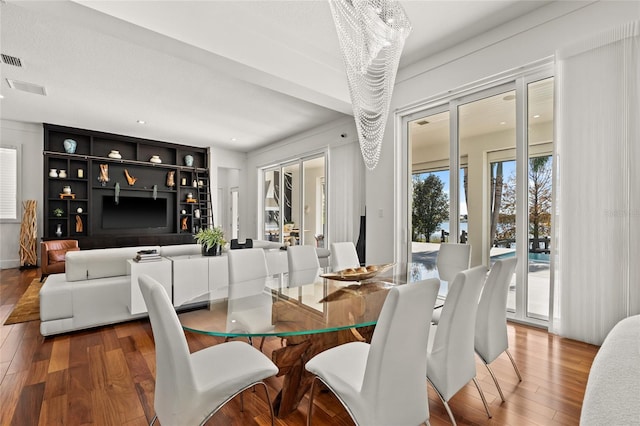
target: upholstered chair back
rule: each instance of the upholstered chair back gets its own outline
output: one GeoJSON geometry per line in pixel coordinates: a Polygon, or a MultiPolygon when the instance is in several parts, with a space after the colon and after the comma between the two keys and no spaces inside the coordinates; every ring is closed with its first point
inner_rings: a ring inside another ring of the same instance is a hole
{"type": "Polygon", "coordinates": [[[331,244],[331,253],[330,257],[331,261],[331,269],[336,272],[348,268],[356,268],[360,266],[360,263],[355,246],[352,242],[337,242],[331,244]]]}
{"type": "Polygon", "coordinates": [[[425,380],[428,366],[425,362],[426,358],[429,329],[429,323],[439,288],[439,279],[430,279],[392,288],[385,301],[371,343],[362,388],[363,400],[368,402],[366,409],[371,411],[368,418],[380,425],[393,425],[418,424],[429,418],[427,391],[425,380]]]}
{"type": "Polygon", "coordinates": [[[229,276],[229,284],[258,279],[268,276],[268,269],[264,250],[260,248],[250,248],[252,249],[230,250],[227,255],[228,256],[229,276]]]}
{"type": "Polygon", "coordinates": [[[517,257],[498,260],[493,265],[487,278],[479,302],[475,330],[475,349],[478,354],[487,364],[492,362],[503,352],[508,349],[508,343],[506,319],[506,309],[509,286],[517,264],[517,257]]]}
{"type": "Polygon", "coordinates": [[[481,265],[458,273],[451,284],[443,307],[439,322],[432,337],[433,341],[430,347],[427,364],[429,368],[428,375],[429,379],[442,395],[445,401],[449,400],[455,393],[475,377],[476,373],[475,364],[474,342],[475,324],[478,302],[486,274],[486,267],[481,265]]]}
{"type": "Polygon", "coordinates": [[[471,254],[471,245],[466,244],[444,243],[440,245],[436,261],[438,274],[438,275],[442,281],[446,281],[450,283],[455,277],[458,272],[469,269],[471,254]]]}

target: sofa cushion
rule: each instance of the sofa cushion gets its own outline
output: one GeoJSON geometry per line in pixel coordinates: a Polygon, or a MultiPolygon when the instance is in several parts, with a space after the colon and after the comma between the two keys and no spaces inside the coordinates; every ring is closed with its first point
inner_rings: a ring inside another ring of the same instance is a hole
{"type": "Polygon", "coordinates": [[[159,250],[160,246],[139,246],[135,247],[110,248],[90,250],[83,250],[75,252],[69,252],[66,257],[66,280],[71,282],[99,278],[122,276],[127,276],[127,265],[126,260],[133,259],[140,250],[159,250]]]}
{"type": "Polygon", "coordinates": [[[172,245],[164,246],[160,247],[160,255],[164,257],[168,257],[186,255],[200,255],[202,252],[202,245],[195,243],[193,244],[188,244],[172,245]]]}
{"type": "Polygon", "coordinates": [[[65,260],[66,253],[70,251],[77,251],[81,250],[77,247],[74,247],[66,249],[50,250],[48,252],[49,263],[51,263],[64,262],[65,260]]]}

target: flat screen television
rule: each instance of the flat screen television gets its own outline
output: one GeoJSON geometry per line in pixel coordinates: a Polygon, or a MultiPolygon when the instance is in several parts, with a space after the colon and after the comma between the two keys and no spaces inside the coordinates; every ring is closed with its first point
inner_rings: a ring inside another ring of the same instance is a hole
{"type": "Polygon", "coordinates": [[[168,227],[167,198],[160,198],[154,199],[147,197],[140,197],[120,196],[117,204],[113,196],[103,196],[102,203],[102,229],[106,230],[113,229],[143,229],[164,228],[168,227]]]}

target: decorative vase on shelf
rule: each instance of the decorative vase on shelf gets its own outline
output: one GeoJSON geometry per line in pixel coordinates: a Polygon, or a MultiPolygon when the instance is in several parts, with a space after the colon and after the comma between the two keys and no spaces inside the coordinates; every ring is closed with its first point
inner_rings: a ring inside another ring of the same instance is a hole
{"type": "Polygon", "coordinates": [[[152,163],[158,164],[162,163],[162,161],[158,155],[154,155],[148,160],[152,163]]]}
{"type": "Polygon", "coordinates": [[[61,169],[58,175],[58,177],[62,178],[66,178],[67,176],[66,170],[62,169],[62,171],[61,169]]]}
{"type": "Polygon", "coordinates": [[[56,178],[58,177],[57,169],[55,169],[51,168],[49,173],[49,177],[56,178]]]}
{"type": "Polygon", "coordinates": [[[58,223],[56,229],[55,234],[57,237],[61,237],[62,235],[62,225],[58,223]]]}
{"type": "Polygon", "coordinates": [[[111,151],[108,155],[109,158],[117,159],[121,159],[122,157],[118,150],[111,150],[111,151]]]}
{"type": "Polygon", "coordinates": [[[187,155],[184,157],[185,165],[192,168],[193,164],[194,159],[192,155],[187,155]]]}
{"type": "Polygon", "coordinates": [[[71,190],[70,186],[64,186],[62,191],[64,195],[65,194],[71,194],[71,190]]]}
{"type": "Polygon", "coordinates": [[[66,139],[63,141],[63,145],[66,153],[72,154],[76,152],[77,143],[75,140],[71,139],[66,139]]]}

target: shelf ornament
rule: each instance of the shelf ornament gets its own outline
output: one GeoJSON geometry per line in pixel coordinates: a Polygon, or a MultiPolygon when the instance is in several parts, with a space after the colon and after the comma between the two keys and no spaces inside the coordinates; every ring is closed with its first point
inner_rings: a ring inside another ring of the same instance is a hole
{"type": "Polygon", "coordinates": [[[175,186],[175,181],[174,177],[175,175],[175,171],[171,170],[173,171],[168,171],[167,176],[166,182],[166,186],[170,188],[174,186],[175,186]]]}
{"type": "Polygon", "coordinates": [[[131,186],[133,186],[137,180],[138,179],[130,175],[127,169],[125,169],[124,172],[125,175],[128,183],[131,186]]]}
{"type": "Polygon", "coordinates": [[[378,162],[398,65],[405,41],[411,31],[411,24],[404,10],[397,0],[328,0],[337,32],[347,75],[347,79],[361,151],[366,167],[372,171],[378,162]]]}
{"type": "Polygon", "coordinates": [[[101,164],[99,165],[100,171],[100,173],[98,177],[98,181],[100,182],[102,186],[106,186],[106,183],[109,182],[108,168],[108,164],[101,164]]]}
{"type": "Polygon", "coordinates": [[[116,205],[119,204],[120,187],[119,182],[116,182],[115,186],[114,195],[114,202],[116,205]]]}

